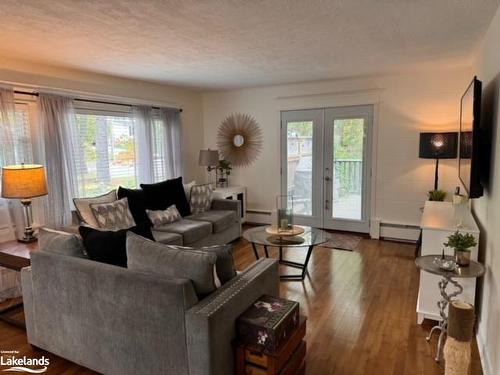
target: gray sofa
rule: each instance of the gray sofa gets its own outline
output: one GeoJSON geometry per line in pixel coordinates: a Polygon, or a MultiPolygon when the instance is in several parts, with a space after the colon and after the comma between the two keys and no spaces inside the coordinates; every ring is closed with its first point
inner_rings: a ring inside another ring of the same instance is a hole
{"type": "MultiPolygon", "coordinates": [[[[167,244],[196,247],[197,246],[206,246],[224,244],[229,243],[241,237],[242,230],[241,223],[241,206],[239,201],[219,199],[213,199],[210,211],[199,214],[194,214],[183,218],[179,221],[156,228],[152,228],[152,233],[155,241],[167,244]]],[[[82,223],[75,210],[73,213],[73,225],[62,229],[68,232],[78,234],[78,226],[82,223]]]]}
{"type": "Polygon", "coordinates": [[[172,278],[140,272],[96,262],[83,258],[44,251],[34,251],[31,256],[31,267],[22,269],[22,283],[28,341],[33,345],[104,374],[226,375],[233,374],[233,356],[231,342],[235,336],[235,319],[254,301],[263,294],[278,296],[279,290],[278,264],[275,260],[260,259],[209,296],[201,300],[197,299],[191,280],[172,278]]]}

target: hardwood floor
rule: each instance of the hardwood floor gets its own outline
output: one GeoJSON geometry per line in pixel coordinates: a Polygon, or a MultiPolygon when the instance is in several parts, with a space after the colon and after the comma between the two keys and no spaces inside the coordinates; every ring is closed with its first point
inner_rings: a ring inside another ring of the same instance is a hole
{"type": "MultiPolygon", "coordinates": [[[[418,272],[414,264],[413,245],[366,239],[362,239],[358,251],[350,252],[318,247],[313,253],[309,266],[309,275],[304,282],[281,282],[281,296],[301,302],[301,309],[308,317],[306,373],[310,375],[343,375],[370,374],[390,375],[443,374],[445,369],[433,360],[437,339],[436,335],[430,344],[424,339],[432,325],[432,321],[420,326],[416,324],[415,308],[418,288],[418,272]]],[[[47,353],[33,350],[27,342],[25,332],[0,321],[0,350],[18,350],[21,355],[39,357],[47,353]]],[[[48,353],[51,362],[48,374],[92,374],[92,372],[48,353]]],[[[235,259],[237,268],[242,269],[254,261],[253,251],[247,241],[241,240],[235,244],[235,259]]],[[[470,375],[482,374],[477,348],[473,344],[473,356],[470,375]]],[[[304,254],[300,249],[285,250],[285,257],[302,262],[304,254]]],[[[288,272],[288,268],[282,267],[282,273],[288,272]]]]}

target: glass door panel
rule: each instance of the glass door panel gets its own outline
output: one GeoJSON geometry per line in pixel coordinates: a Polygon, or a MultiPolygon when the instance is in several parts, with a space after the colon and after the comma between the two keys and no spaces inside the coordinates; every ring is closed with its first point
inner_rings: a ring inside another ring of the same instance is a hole
{"type": "Polygon", "coordinates": [[[323,227],[333,229],[361,232],[369,232],[370,192],[370,171],[368,167],[370,158],[370,138],[372,123],[372,106],[351,106],[325,109],[324,176],[324,184],[325,198],[323,227]]]}
{"type": "Polygon", "coordinates": [[[294,220],[296,224],[314,226],[321,226],[322,218],[322,189],[318,187],[317,181],[322,172],[322,148],[323,110],[299,110],[297,111],[286,111],[281,114],[282,121],[281,126],[282,141],[281,153],[282,195],[293,195],[293,202],[294,220]]]}
{"type": "Polygon", "coordinates": [[[287,173],[288,177],[287,182],[287,195],[292,195],[294,198],[294,204],[293,208],[294,214],[305,215],[312,215],[313,187],[313,163],[312,159],[313,125],[313,121],[305,121],[301,122],[289,122],[286,124],[287,140],[287,173]]]}
{"type": "Polygon", "coordinates": [[[332,218],[336,218],[358,220],[362,220],[363,161],[364,139],[364,134],[365,122],[363,118],[353,119],[335,119],[333,123],[333,186],[331,199],[332,203],[332,218]]]}

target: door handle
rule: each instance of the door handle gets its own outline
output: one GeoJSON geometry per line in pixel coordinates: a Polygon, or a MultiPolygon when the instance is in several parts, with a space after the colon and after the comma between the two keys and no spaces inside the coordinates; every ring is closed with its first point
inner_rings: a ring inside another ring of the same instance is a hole
{"type": "Polygon", "coordinates": [[[327,176],[323,179],[325,179],[325,181],[330,181],[331,180],[329,176],[327,176]]]}

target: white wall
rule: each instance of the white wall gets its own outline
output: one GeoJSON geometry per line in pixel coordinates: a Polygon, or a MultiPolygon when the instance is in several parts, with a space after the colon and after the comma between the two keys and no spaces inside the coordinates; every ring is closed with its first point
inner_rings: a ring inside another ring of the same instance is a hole
{"type": "Polygon", "coordinates": [[[203,132],[201,114],[201,96],[199,92],[187,89],[166,85],[110,76],[101,74],[84,72],[78,70],[59,68],[9,59],[0,58],[0,82],[7,82],[30,86],[82,92],[100,95],[128,98],[133,102],[160,104],[178,106],[183,109],[182,118],[184,137],[183,152],[185,179],[200,179],[205,177],[203,171],[198,165],[198,153],[202,145],[203,132]]]}
{"type": "Polygon", "coordinates": [[[493,150],[491,160],[491,174],[488,186],[483,197],[473,201],[472,208],[481,230],[480,249],[480,260],[485,263],[487,270],[485,276],[479,283],[480,295],[479,303],[480,307],[478,337],[478,343],[485,375],[500,374],[500,233],[500,126],[499,122],[500,92],[500,51],[499,47],[500,33],[500,8],[494,17],[477,55],[475,72],[483,84],[483,100],[482,121],[491,124],[493,130],[492,135],[493,150]]]}
{"type": "MultiPolygon", "coordinates": [[[[280,189],[280,147],[279,128],[280,110],[288,109],[315,108],[359,104],[375,104],[376,108],[374,140],[375,182],[373,217],[388,222],[418,225],[420,216],[420,208],[425,200],[427,191],[433,188],[434,161],[418,159],[419,132],[425,130],[445,131],[458,129],[459,108],[460,98],[471,77],[471,70],[467,68],[431,72],[425,71],[403,74],[354,79],[327,81],[227,91],[205,92],[202,97],[205,147],[216,148],[216,135],[218,126],[226,115],[233,112],[243,112],[254,116],[264,132],[264,147],[261,157],[250,167],[234,170],[231,183],[248,186],[248,209],[273,210],[275,199],[280,189]]],[[[440,188],[452,192],[457,183],[456,161],[442,161],[440,171],[440,188]]]]}

